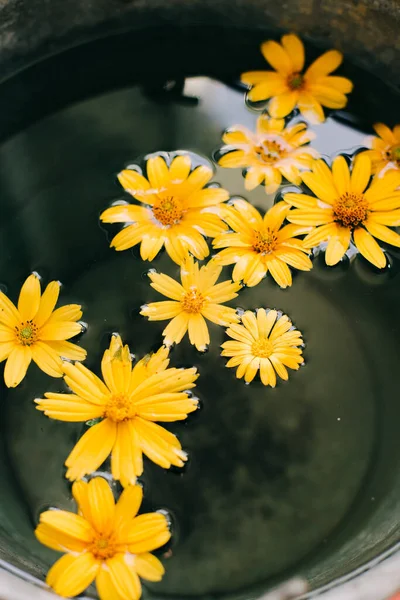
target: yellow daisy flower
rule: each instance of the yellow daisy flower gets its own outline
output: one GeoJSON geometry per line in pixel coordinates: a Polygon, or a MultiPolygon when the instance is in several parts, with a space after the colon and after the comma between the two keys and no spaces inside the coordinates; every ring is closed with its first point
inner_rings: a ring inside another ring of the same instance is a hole
{"type": "Polygon", "coordinates": [[[128,346],[123,346],[119,335],[112,337],[109,349],[105,351],[101,365],[103,381],[81,364],[64,363],[65,381],[74,394],[45,393],[45,399],[36,399],[37,409],[43,411],[48,417],[62,421],[85,422],[96,418],[101,421],[89,428],[77,443],[65,462],[68,469],[66,475],[69,480],[76,480],[98,469],[111,453],[111,471],[114,479],[121,481],[123,486],[133,484],[143,471],[143,453],[151,460],[163,468],[182,467],[188,458],[175,435],[155,423],[155,421],[168,422],[183,420],[198,407],[198,400],[184,391],[193,388],[198,377],[196,368],[183,369],[169,368],[168,349],[162,348],[154,355],[146,357],[133,366],[128,346]]]}
{"type": "Polygon", "coordinates": [[[4,293],[0,291],[0,362],[7,360],[4,371],[4,379],[7,387],[16,387],[24,378],[32,359],[41,370],[52,377],[63,377],[62,358],[80,361],[86,359],[86,351],[78,346],[66,341],[82,332],[82,325],[77,322],[82,316],[81,306],[74,304],[66,305],[54,311],[59,295],[61,282],[55,281],[50,282],[42,295],[40,280],[36,273],[32,273],[26,280],[21,288],[17,308],[4,293]]]}
{"type": "Polygon", "coordinates": [[[167,543],[171,536],[166,516],[160,512],[155,512],[136,516],[142,501],[142,488],[138,486],[130,486],[124,490],[116,504],[111,489],[103,477],[94,477],[89,483],[82,481],[74,483],[72,487],[73,496],[78,506],[78,514],[63,510],[50,510],[42,513],[35,534],[40,542],[51,549],[65,553],[49,570],[46,582],[60,596],[69,598],[80,594],[95,580],[100,600],[138,600],[141,596],[142,591],[139,577],[152,582],[160,581],[165,571],[163,565],[151,552],[167,543]]]}
{"type": "Polygon", "coordinates": [[[281,44],[271,40],[264,42],[261,46],[261,53],[275,71],[253,71],[242,74],[241,81],[251,87],[248,96],[249,100],[255,102],[271,99],[268,108],[270,115],[275,118],[281,118],[287,116],[297,107],[306,118],[313,122],[322,122],[325,118],[323,106],[332,109],[343,109],[347,103],[346,95],[352,91],[353,85],[349,79],[342,77],[329,75],[339,67],[344,57],[337,49],[326,52],[317,59],[303,72],[305,61],[305,52],[303,42],[295,34],[288,34],[281,37],[281,44]]]}
{"type": "Polygon", "coordinates": [[[286,127],[284,119],[274,119],[262,114],[257,121],[257,130],[255,134],[244,126],[236,125],[225,132],[222,139],[225,144],[220,151],[223,155],[217,160],[220,166],[229,168],[246,167],[245,188],[250,191],[265,181],[265,192],[274,193],[281,183],[282,177],[295,184],[301,184],[300,171],[306,170],[310,168],[315,158],[320,157],[315,149],[303,147],[315,138],[314,132],[308,131],[306,123],[299,123],[286,127]]]}
{"type": "Polygon", "coordinates": [[[396,169],[400,170],[400,124],[395,126],[392,130],[387,126],[382,123],[378,123],[374,125],[374,129],[378,135],[378,137],[373,137],[371,144],[373,149],[366,152],[367,156],[372,160],[372,173],[378,173],[383,169],[396,169]]]}
{"type": "Polygon", "coordinates": [[[225,225],[217,214],[218,206],[229,198],[229,192],[219,187],[206,187],[213,175],[212,167],[201,165],[192,170],[191,158],[187,153],[175,157],[169,166],[163,156],[155,156],[148,159],[146,164],[147,180],[138,168],[124,170],[117,176],[123,188],[142,204],[121,204],[113,206],[102,213],[101,220],[106,223],[123,223],[127,225],[113,239],[110,245],[118,251],[126,250],[140,243],[140,253],[143,260],[153,260],[164,245],[171,259],[180,265],[190,251],[197,259],[204,259],[210,252],[204,236],[213,237],[225,230],[225,225]]]}
{"type": "Polygon", "coordinates": [[[163,331],[164,343],[168,346],[179,343],[188,330],[190,343],[195,346],[201,352],[206,350],[210,342],[209,333],[205,319],[222,326],[227,326],[231,323],[239,321],[235,309],[221,305],[237,297],[241,284],[229,280],[216,284],[223,268],[212,260],[200,268],[197,262],[190,256],[181,267],[181,284],[165,274],[150,272],[151,286],[159,292],[172,300],[151,303],[142,307],[141,314],[148,317],[150,321],[166,320],[173,319],[163,331]]]}
{"type": "Polygon", "coordinates": [[[287,315],[283,315],[275,310],[267,310],[260,308],[255,312],[247,311],[242,315],[241,324],[233,324],[227,329],[227,333],[232,339],[222,344],[222,356],[231,357],[225,366],[230,367],[238,367],[235,376],[239,379],[243,377],[247,383],[251,383],[259,370],[261,382],[272,387],[276,387],[276,374],[284,380],[288,380],[288,373],[287,368],[297,370],[304,361],[301,346],[303,345],[302,334],[294,328],[287,315]]]}
{"type": "Polygon", "coordinates": [[[317,198],[304,194],[291,193],[285,194],[284,200],[297,209],[289,212],[287,219],[292,223],[304,226],[311,226],[315,228],[303,241],[305,247],[312,248],[323,242],[328,241],[325,257],[327,265],[336,265],[348,249],[351,240],[366,259],[380,269],[386,266],[386,257],[374,237],[389,244],[400,247],[400,236],[387,226],[400,226],[400,190],[395,191],[400,185],[400,173],[393,170],[382,176],[377,176],[371,181],[371,162],[365,152],[358,155],[354,161],[351,174],[346,159],[342,155],[334,159],[331,170],[323,160],[314,162],[313,171],[302,175],[303,180],[317,198]]]}
{"type": "Polygon", "coordinates": [[[233,201],[224,218],[233,231],[222,234],[213,241],[214,248],[225,248],[213,258],[221,265],[235,264],[232,276],[234,281],[242,281],[246,285],[250,287],[256,286],[269,272],[274,279],[283,289],[292,284],[292,276],[288,265],[300,270],[307,271],[312,268],[312,263],[308,255],[309,250],[305,249],[301,240],[297,239],[295,236],[310,232],[312,228],[303,226],[291,225],[282,226],[291,208],[284,202],[279,202],[266,212],[264,218],[260,215],[259,211],[245,200],[239,199],[233,201]]]}

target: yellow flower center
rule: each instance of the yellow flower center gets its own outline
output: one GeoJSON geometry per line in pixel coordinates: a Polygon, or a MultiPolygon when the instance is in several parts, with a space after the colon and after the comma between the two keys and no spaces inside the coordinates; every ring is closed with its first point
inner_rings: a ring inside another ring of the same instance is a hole
{"type": "Polygon", "coordinates": [[[264,142],[255,148],[256,153],[258,154],[262,161],[269,164],[273,164],[282,158],[287,154],[280,144],[274,140],[265,140],[264,142]]]}
{"type": "Polygon", "coordinates": [[[182,218],[183,214],[183,207],[182,202],[178,199],[172,196],[168,196],[159,200],[152,208],[154,216],[158,222],[165,226],[171,226],[176,224],[180,222],[182,218]]]}
{"type": "Polygon", "coordinates": [[[302,88],[304,83],[304,77],[301,73],[297,72],[292,74],[288,76],[287,82],[288,86],[293,90],[298,90],[302,88]]]}
{"type": "Polygon", "coordinates": [[[347,192],[334,202],[333,211],[337,222],[339,222],[343,227],[354,228],[358,226],[367,219],[368,213],[368,203],[365,197],[361,194],[347,192]]]}
{"type": "Polygon", "coordinates": [[[205,299],[201,293],[196,290],[191,290],[190,292],[186,293],[181,302],[183,310],[188,313],[199,313],[203,307],[204,303],[205,303],[205,299]]]}
{"type": "Polygon", "coordinates": [[[254,232],[253,243],[253,249],[257,252],[265,255],[270,253],[276,248],[277,237],[274,232],[268,230],[265,232],[258,231],[254,232]]]}
{"type": "Polygon", "coordinates": [[[111,538],[105,537],[100,534],[97,534],[88,549],[97,560],[106,560],[113,557],[116,552],[116,548],[115,543],[111,538]]]}
{"type": "Polygon", "coordinates": [[[30,346],[37,341],[38,335],[38,329],[35,323],[31,320],[23,323],[22,322],[20,326],[16,326],[15,329],[18,340],[21,345],[26,346],[30,346]]]}
{"type": "Polygon", "coordinates": [[[119,422],[135,418],[136,413],[133,404],[132,399],[127,394],[122,393],[111,395],[106,405],[104,416],[116,422],[119,422]]]}
{"type": "Polygon", "coordinates": [[[274,350],[272,342],[268,339],[262,338],[252,343],[252,353],[254,357],[265,358],[269,358],[272,354],[274,350]]]}

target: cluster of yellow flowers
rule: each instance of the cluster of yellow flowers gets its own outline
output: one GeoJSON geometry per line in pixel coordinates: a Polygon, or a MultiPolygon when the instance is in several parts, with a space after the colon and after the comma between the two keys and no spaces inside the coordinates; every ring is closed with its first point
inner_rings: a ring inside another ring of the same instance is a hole
{"type": "Polygon", "coordinates": [[[59,510],[43,511],[36,532],[37,539],[51,548],[66,553],[48,572],[47,583],[62,596],[78,595],[95,580],[101,600],[137,600],[142,593],[139,577],[152,581],[160,580],[165,569],[151,552],[165,544],[171,537],[168,516],[163,512],[138,515],[143,493],[136,480],[143,473],[143,454],[163,468],[182,467],[187,457],[177,437],[157,423],[181,421],[198,408],[198,399],[190,392],[199,376],[196,368],[170,368],[169,350],[188,334],[190,343],[203,353],[210,344],[207,320],[224,327],[229,340],[222,344],[222,356],[229,357],[226,367],[237,367],[236,376],[250,383],[258,373],[263,385],[275,387],[278,376],[287,381],[288,369],[297,370],[303,364],[302,337],[287,315],[265,307],[240,312],[224,304],[236,298],[243,285],[254,287],[269,274],[282,289],[292,285],[292,269],[308,271],[312,268],[311,250],[326,242],[326,264],[335,266],[353,243],[364,257],[379,269],[386,265],[386,257],[376,239],[400,247],[400,235],[390,228],[400,225],[400,124],[392,129],[378,123],[371,150],[359,152],[350,163],[343,155],[335,158],[330,167],[308,144],[314,139],[305,122],[291,122],[286,119],[296,107],[311,123],[324,121],[323,107],[337,110],[345,106],[353,85],[347,78],[330,75],[342,63],[342,55],[334,50],[324,53],[303,74],[305,59],[304,47],[297,35],[283,35],[281,43],[266,41],[260,49],[274,70],[243,73],[242,81],[249,86],[248,99],[252,104],[268,101],[267,110],[259,116],[255,133],[238,124],[224,133],[218,161],[221,167],[245,169],[244,188],[250,190],[263,183],[267,193],[275,193],[283,179],[303,188],[288,193],[263,215],[245,199],[230,200],[228,191],[211,182],[214,173],[211,163],[194,164],[189,152],[159,153],[148,156],[143,171],[138,165],[122,171],[118,177],[122,186],[137,202],[114,205],[102,213],[101,222],[125,224],[110,244],[119,252],[140,244],[141,259],[152,261],[163,247],[180,269],[180,282],[162,273],[148,272],[152,288],[168,299],[143,305],[140,313],[151,321],[167,321],[161,349],[133,364],[130,350],[115,333],[101,361],[102,379],[80,363],[87,357],[84,349],[68,341],[83,331],[81,306],[67,305],[56,309],[61,283],[52,281],[42,294],[39,275],[33,272],[22,286],[17,307],[0,291],[0,361],[6,361],[4,379],[8,388],[20,384],[32,359],[48,376],[62,377],[72,393],[48,393],[35,401],[38,409],[52,419],[90,424],[65,462],[79,514],[59,510]],[[110,455],[112,478],[125,488],[116,504],[107,480],[93,474],[110,455]],[[217,282],[225,265],[234,265],[231,279],[217,282]],[[205,265],[198,265],[211,254],[206,238],[211,238],[215,253],[205,265]]]}

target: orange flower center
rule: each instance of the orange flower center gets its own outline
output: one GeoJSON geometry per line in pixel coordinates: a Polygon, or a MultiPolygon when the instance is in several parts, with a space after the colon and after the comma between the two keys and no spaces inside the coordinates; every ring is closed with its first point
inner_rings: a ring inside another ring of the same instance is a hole
{"type": "Polygon", "coordinates": [[[265,140],[264,142],[255,148],[256,153],[258,154],[262,161],[269,164],[273,164],[285,156],[286,156],[287,152],[283,149],[279,143],[274,140],[265,140]]]}
{"type": "Polygon", "coordinates": [[[261,358],[269,358],[272,354],[274,350],[272,342],[268,339],[262,338],[252,343],[252,352],[253,356],[261,358]]]}
{"type": "Polygon", "coordinates": [[[113,557],[116,552],[116,548],[115,543],[111,538],[104,536],[100,534],[96,534],[96,535],[88,549],[97,560],[106,560],[113,557]]]}
{"type": "Polygon", "coordinates": [[[304,84],[304,77],[301,73],[297,72],[288,76],[287,83],[289,87],[293,90],[298,90],[302,88],[304,84]]]}
{"type": "Polygon", "coordinates": [[[253,250],[259,253],[264,254],[269,254],[276,248],[277,237],[274,232],[268,230],[265,232],[258,231],[254,232],[253,243],[253,250]]]}
{"type": "Polygon", "coordinates": [[[111,395],[106,405],[104,416],[116,422],[119,422],[135,418],[136,413],[131,398],[127,394],[121,393],[111,395]]]}
{"type": "Polygon", "coordinates": [[[182,202],[178,199],[172,196],[167,196],[159,200],[152,208],[154,216],[158,222],[165,226],[171,226],[176,224],[180,222],[184,214],[182,202]]]}
{"type": "Polygon", "coordinates": [[[196,290],[191,290],[190,292],[186,293],[181,302],[183,310],[188,313],[199,313],[203,307],[205,300],[204,296],[196,290]]]}
{"type": "Polygon", "coordinates": [[[347,192],[334,202],[333,211],[337,222],[338,222],[344,227],[351,228],[355,228],[367,219],[368,213],[368,203],[365,197],[361,194],[347,192]]]}
{"type": "Polygon", "coordinates": [[[20,344],[24,346],[30,346],[37,341],[38,335],[38,329],[35,323],[31,320],[24,322],[19,326],[15,326],[16,335],[20,344]]]}

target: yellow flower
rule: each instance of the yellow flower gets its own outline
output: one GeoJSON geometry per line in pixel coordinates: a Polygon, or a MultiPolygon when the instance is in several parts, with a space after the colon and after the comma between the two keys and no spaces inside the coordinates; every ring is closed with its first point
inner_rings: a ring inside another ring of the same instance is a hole
{"type": "Polygon", "coordinates": [[[152,321],[173,319],[163,331],[164,343],[168,346],[180,342],[188,330],[190,342],[200,351],[205,351],[210,343],[209,333],[205,319],[222,326],[227,326],[231,323],[239,321],[235,309],[221,305],[238,296],[237,292],[241,287],[241,283],[232,283],[230,279],[215,285],[223,268],[212,260],[200,268],[197,262],[190,256],[181,267],[181,284],[165,274],[149,273],[152,287],[165,296],[173,300],[150,303],[142,307],[141,314],[148,317],[152,321]]]}
{"type": "Polygon", "coordinates": [[[248,96],[249,100],[254,102],[266,100],[272,98],[268,107],[270,115],[275,118],[281,118],[290,114],[297,106],[301,113],[312,122],[322,122],[325,118],[322,106],[332,109],[343,109],[347,103],[346,95],[352,91],[353,85],[349,79],[342,77],[329,75],[339,67],[344,57],[338,50],[330,50],[322,55],[303,73],[305,58],[304,45],[295,34],[283,35],[280,44],[274,41],[266,41],[261,46],[261,51],[265,59],[273,67],[274,71],[253,71],[242,74],[241,81],[251,87],[248,96]]]}
{"type": "Polygon", "coordinates": [[[278,202],[262,217],[256,208],[244,200],[240,199],[233,201],[224,218],[234,232],[221,234],[213,242],[214,248],[225,248],[215,256],[215,261],[222,265],[235,264],[232,277],[234,281],[241,281],[249,287],[256,286],[269,272],[278,284],[283,288],[292,285],[292,276],[288,265],[300,270],[308,271],[313,267],[307,251],[304,247],[302,241],[294,237],[311,231],[311,227],[291,225],[282,226],[290,208],[285,202],[278,202]]]}
{"type": "Polygon", "coordinates": [[[136,516],[142,501],[142,488],[138,486],[130,486],[124,490],[116,504],[108,483],[101,477],[95,477],[88,483],[81,481],[74,483],[72,487],[73,496],[78,506],[79,514],[61,510],[51,510],[43,512],[35,532],[37,538],[41,543],[54,550],[65,553],[49,570],[46,581],[59,596],[71,597],[81,594],[95,579],[99,600],[139,600],[142,591],[139,577],[153,582],[160,581],[164,573],[164,568],[159,560],[150,552],[164,545],[171,537],[167,519],[164,514],[156,512],[136,516]]]}
{"type": "Polygon", "coordinates": [[[382,176],[376,176],[370,184],[371,172],[371,162],[365,152],[355,158],[351,174],[347,163],[342,155],[334,159],[331,170],[323,160],[316,161],[312,172],[302,174],[303,180],[318,198],[303,194],[289,193],[284,196],[285,201],[298,208],[289,212],[287,218],[290,222],[304,226],[312,226],[316,228],[303,239],[305,247],[311,248],[323,242],[328,241],[325,257],[327,265],[335,265],[343,256],[347,250],[352,239],[359,251],[366,259],[379,268],[385,267],[386,263],[385,255],[374,238],[381,240],[395,246],[400,246],[400,236],[388,227],[400,225],[400,191],[395,191],[400,185],[400,173],[393,170],[382,176]]]}
{"type": "Polygon", "coordinates": [[[133,484],[143,471],[143,453],[151,460],[163,468],[168,468],[173,465],[181,468],[188,457],[175,436],[154,421],[171,422],[186,419],[187,415],[198,408],[198,399],[189,397],[185,390],[193,388],[198,377],[196,368],[183,369],[169,368],[168,349],[163,347],[154,355],[145,357],[132,368],[128,345],[123,347],[120,335],[112,338],[109,349],[105,351],[101,365],[103,381],[81,364],[64,363],[65,381],[74,394],[45,393],[45,399],[36,399],[37,408],[51,418],[63,421],[80,422],[101,418],[100,422],[92,426],[80,439],[65,462],[68,468],[66,476],[71,480],[79,479],[99,468],[111,453],[111,469],[114,479],[120,480],[123,486],[133,484]]]}
{"type": "Polygon", "coordinates": [[[256,312],[246,311],[241,318],[242,324],[232,324],[226,333],[235,341],[228,341],[222,344],[222,356],[231,357],[225,366],[230,367],[237,367],[236,378],[244,378],[247,383],[252,382],[259,369],[262,384],[276,387],[276,374],[284,380],[288,380],[288,372],[286,367],[297,370],[304,361],[301,348],[303,344],[301,333],[295,329],[287,315],[283,315],[275,310],[266,310],[260,307],[256,312]]]}
{"type": "Polygon", "coordinates": [[[378,173],[383,169],[396,169],[400,170],[400,124],[395,126],[392,130],[381,122],[374,125],[374,129],[379,137],[372,137],[372,149],[366,152],[367,156],[372,160],[372,173],[378,173]]]}
{"type": "Polygon", "coordinates": [[[274,193],[282,182],[282,176],[290,182],[297,184],[301,183],[300,171],[306,170],[310,168],[315,158],[319,156],[318,152],[311,148],[302,147],[316,137],[313,132],[308,131],[305,122],[286,127],[284,119],[273,119],[261,114],[257,121],[257,132],[255,133],[240,125],[234,126],[225,132],[222,139],[226,145],[221,148],[223,155],[218,161],[220,166],[230,168],[243,167],[247,169],[245,177],[245,189],[252,190],[264,181],[266,193],[274,193]]]}
{"type": "Polygon", "coordinates": [[[76,345],[66,341],[82,332],[82,326],[77,322],[82,316],[81,306],[75,304],[67,305],[54,310],[59,296],[60,282],[54,281],[50,282],[42,295],[40,281],[37,274],[33,273],[26,280],[21,289],[17,308],[4,293],[0,292],[0,362],[7,360],[4,372],[4,379],[7,387],[16,387],[23,379],[32,360],[47,374],[53,377],[63,377],[62,358],[83,361],[86,357],[86,351],[76,345]]]}
{"type": "Polygon", "coordinates": [[[125,204],[113,206],[102,213],[101,220],[107,223],[116,223],[121,222],[128,225],[112,239],[111,246],[118,251],[125,250],[141,243],[140,251],[142,260],[153,260],[164,245],[171,259],[180,265],[184,261],[189,251],[198,259],[204,259],[210,252],[204,236],[213,237],[224,230],[225,226],[218,215],[218,206],[229,198],[228,191],[218,187],[204,187],[211,179],[214,171],[208,166],[202,165],[192,170],[190,155],[183,154],[175,157],[169,167],[163,157],[155,156],[148,159],[146,164],[147,180],[138,170],[128,169],[121,172],[118,177],[124,189],[142,204],[125,204]]]}

